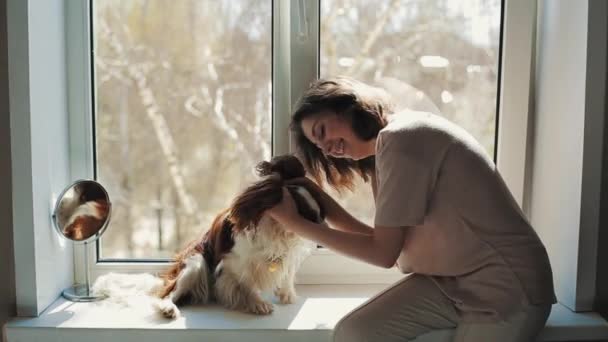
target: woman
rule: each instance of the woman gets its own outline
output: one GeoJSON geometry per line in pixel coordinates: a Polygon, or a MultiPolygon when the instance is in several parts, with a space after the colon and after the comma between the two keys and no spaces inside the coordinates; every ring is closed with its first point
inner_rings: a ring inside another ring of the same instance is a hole
{"type": "Polygon", "coordinates": [[[300,101],[293,116],[292,127],[296,137],[298,150],[309,172],[319,182],[322,178],[337,190],[352,187],[354,178],[358,176],[371,181],[376,207],[374,227],[370,227],[354,218],[313,182],[302,179],[297,181],[320,193],[330,227],[313,223],[299,216],[293,200],[285,190],[283,202],[270,210],[270,215],[293,231],[339,253],[385,268],[396,266],[403,272],[411,274],[347,315],[335,328],[334,341],[408,341],[433,330],[456,328],[454,341],[532,341],[543,327],[555,300],[551,268],[545,248],[517,205],[492,161],[471,135],[445,119],[429,113],[409,111],[393,114],[383,91],[348,78],[335,78],[314,82],[300,101]]]}

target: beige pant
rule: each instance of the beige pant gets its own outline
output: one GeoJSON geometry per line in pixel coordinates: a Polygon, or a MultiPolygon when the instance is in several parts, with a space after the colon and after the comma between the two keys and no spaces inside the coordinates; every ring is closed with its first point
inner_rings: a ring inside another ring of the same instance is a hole
{"type": "Polygon", "coordinates": [[[552,305],[529,306],[505,321],[494,323],[460,323],[460,318],[452,303],[429,277],[419,275],[411,275],[400,281],[351,312],[338,323],[334,330],[334,342],[377,342],[404,341],[426,342],[436,341],[473,342],[482,341],[505,342],[524,342],[533,341],[544,326],[552,305]]]}

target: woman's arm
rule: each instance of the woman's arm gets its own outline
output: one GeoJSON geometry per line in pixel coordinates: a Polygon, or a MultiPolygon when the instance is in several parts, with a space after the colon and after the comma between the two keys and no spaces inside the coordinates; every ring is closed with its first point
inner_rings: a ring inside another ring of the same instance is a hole
{"type": "Polygon", "coordinates": [[[326,221],[332,225],[332,227],[345,232],[355,233],[368,235],[372,235],[374,231],[371,227],[360,221],[347,212],[343,207],[328,194],[324,191],[315,183],[311,180],[307,178],[298,178],[287,182],[287,184],[291,184],[303,186],[314,195],[321,202],[321,206],[324,208],[326,216],[326,221]]]}
{"type": "Polygon", "coordinates": [[[378,227],[371,229],[371,234],[364,234],[334,230],[322,224],[317,224],[307,220],[300,216],[290,194],[284,189],[283,201],[275,207],[269,210],[269,214],[287,229],[292,231],[307,239],[314,241],[337,252],[380,267],[388,268],[393,267],[401,251],[405,235],[405,230],[397,227],[378,227]]]}

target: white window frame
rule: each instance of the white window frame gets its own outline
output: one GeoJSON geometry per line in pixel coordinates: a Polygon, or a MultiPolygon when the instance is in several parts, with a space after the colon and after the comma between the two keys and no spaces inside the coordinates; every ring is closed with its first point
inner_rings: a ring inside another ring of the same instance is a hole
{"type": "MultiPolygon", "coordinates": [[[[503,7],[502,47],[499,102],[499,126],[497,142],[497,164],[508,186],[521,206],[525,195],[525,180],[529,103],[536,17],[536,1],[524,0],[504,0],[503,7]]],[[[273,132],[273,153],[278,154],[289,152],[294,144],[288,136],[289,114],[299,95],[318,75],[319,53],[318,48],[318,22],[320,7],[319,1],[298,0],[273,0],[273,132]]],[[[68,74],[68,103],[70,123],[71,178],[93,178],[92,97],[91,62],[90,15],[89,1],[66,1],[67,56],[68,74]]],[[[297,276],[297,282],[301,284],[352,284],[391,283],[403,276],[394,269],[386,270],[340,256],[328,250],[317,250],[304,262],[297,276]]],[[[168,266],[166,262],[97,262],[96,243],[94,248],[88,248],[90,269],[92,279],[110,271],[127,273],[148,272],[155,273],[168,266]]],[[[84,280],[84,251],[81,245],[74,248],[75,277],[78,282],[84,280]]]]}

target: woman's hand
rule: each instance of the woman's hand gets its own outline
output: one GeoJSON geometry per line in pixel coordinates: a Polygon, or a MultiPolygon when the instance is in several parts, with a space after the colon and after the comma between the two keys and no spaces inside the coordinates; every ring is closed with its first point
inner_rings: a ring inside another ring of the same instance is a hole
{"type": "Polygon", "coordinates": [[[288,180],[285,183],[288,185],[294,185],[301,186],[308,190],[312,196],[319,204],[322,208],[326,217],[330,221],[334,220],[339,214],[338,209],[339,205],[316,183],[312,180],[306,177],[301,177],[288,180]]]}
{"type": "MultiPolygon", "coordinates": [[[[365,234],[372,234],[373,230],[368,226],[355,218],[349,213],[317,184],[313,180],[303,177],[301,178],[297,178],[286,181],[287,185],[296,185],[305,187],[320,205],[324,212],[326,221],[331,224],[333,228],[344,231],[365,234]]],[[[370,199],[370,205],[373,205],[373,199],[370,199]]]]}
{"type": "Polygon", "coordinates": [[[268,213],[272,218],[281,223],[287,228],[290,222],[293,222],[293,220],[297,220],[300,216],[295,202],[293,198],[287,189],[284,186],[282,189],[283,194],[281,202],[272,208],[268,210],[268,213]]]}
{"type": "Polygon", "coordinates": [[[306,177],[298,177],[300,178],[295,178],[284,181],[288,185],[296,185],[301,186],[305,188],[319,201],[321,200],[316,197],[322,197],[327,194],[325,192],[317,183],[310,179],[306,177]]]}
{"type": "Polygon", "coordinates": [[[374,229],[353,219],[353,226],[339,230],[332,229],[326,225],[317,223],[307,220],[299,215],[295,201],[287,189],[283,186],[282,190],[283,194],[281,202],[267,211],[270,216],[282,225],[284,229],[291,231],[306,239],[313,241],[344,254],[378,266],[389,268],[394,266],[403,245],[404,235],[404,230],[397,227],[378,227],[374,229]]]}

